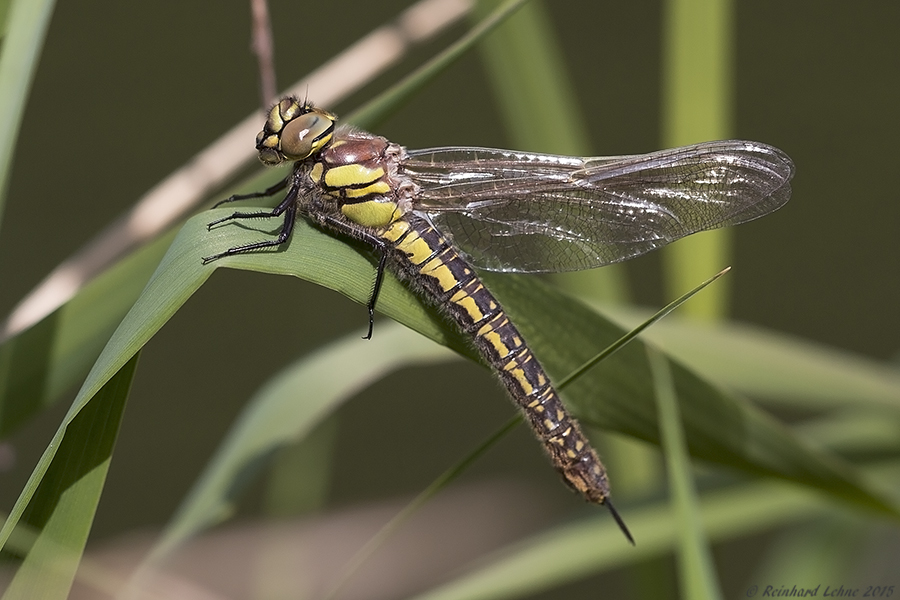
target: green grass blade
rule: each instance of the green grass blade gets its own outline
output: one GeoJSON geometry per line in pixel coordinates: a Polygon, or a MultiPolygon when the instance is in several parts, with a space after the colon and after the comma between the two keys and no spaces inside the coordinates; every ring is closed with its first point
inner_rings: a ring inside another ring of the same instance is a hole
{"type": "Polygon", "coordinates": [[[26,99],[33,79],[55,2],[51,0],[16,0],[9,9],[8,22],[0,56],[0,228],[2,224],[9,175],[12,167],[13,157],[26,99]]]}
{"type": "Polygon", "coordinates": [[[703,529],[698,500],[680,417],[678,402],[667,359],[657,350],[646,347],[654,383],[662,448],[667,468],[669,492],[677,522],[679,582],[683,597],[694,599],[719,599],[721,595],[712,557],[703,529]]]}
{"type": "MultiPolygon", "coordinates": [[[[731,138],[733,25],[732,0],[667,0],[664,12],[663,69],[663,145],[667,147],[680,146],[708,140],[731,138]]],[[[663,251],[663,257],[668,295],[677,296],[711,273],[731,263],[731,230],[721,229],[696,235],[671,245],[663,251]]],[[[688,314],[706,320],[719,319],[727,313],[729,301],[729,285],[722,285],[689,306],[688,314]]]]}
{"type": "Polygon", "coordinates": [[[106,477],[137,361],[135,355],[108,380],[83,410],[69,415],[54,440],[58,444],[49,448],[40,462],[45,471],[40,478],[32,477],[22,495],[29,498],[27,509],[20,519],[8,518],[4,531],[8,534],[18,522],[40,531],[4,596],[4,600],[41,598],[50,600],[67,598],[87,540],[106,477]]]}

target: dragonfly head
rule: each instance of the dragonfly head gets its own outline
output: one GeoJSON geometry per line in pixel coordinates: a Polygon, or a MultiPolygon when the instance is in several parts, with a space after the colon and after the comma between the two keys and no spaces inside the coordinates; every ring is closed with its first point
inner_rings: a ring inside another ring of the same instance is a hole
{"type": "Polygon", "coordinates": [[[260,160],[267,165],[274,166],[287,161],[297,161],[304,160],[325,147],[331,142],[337,117],[304,101],[294,97],[285,97],[271,109],[263,129],[257,136],[257,148],[260,160]]]}

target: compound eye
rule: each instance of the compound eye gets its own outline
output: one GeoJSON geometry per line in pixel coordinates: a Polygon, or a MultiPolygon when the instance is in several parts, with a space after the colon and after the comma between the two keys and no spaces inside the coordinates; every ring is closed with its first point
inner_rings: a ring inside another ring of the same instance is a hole
{"type": "Polygon", "coordinates": [[[311,112],[297,117],[286,124],[280,135],[281,152],[288,160],[301,160],[305,159],[328,143],[331,138],[334,126],[334,121],[324,114],[319,112],[311,112]]]}

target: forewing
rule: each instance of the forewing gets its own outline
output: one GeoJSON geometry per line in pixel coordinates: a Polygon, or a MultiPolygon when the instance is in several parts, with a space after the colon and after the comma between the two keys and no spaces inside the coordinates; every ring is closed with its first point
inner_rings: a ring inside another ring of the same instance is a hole
{"type": "Polygon", "coordinates": [[[410,152],[401,169],[421,188],[414,208],[424,213],[465,252],[476,266],[497,271],[542,272],[588,269],[628,259],[696,232],[740,223],[762,216],[782,206],[789,198],[793,164],[783,152],[765,144],[741,141],[720,141],[635,156],[592,158],[577,158],[478,148],[440,148],[410,152]]]}

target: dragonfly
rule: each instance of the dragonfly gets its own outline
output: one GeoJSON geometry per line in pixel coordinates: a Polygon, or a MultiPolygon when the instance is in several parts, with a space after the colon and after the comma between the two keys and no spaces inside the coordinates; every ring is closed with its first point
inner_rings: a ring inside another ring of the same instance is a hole
{"type": "Polygon", "coordinates": [[[635,541],[611,501],[607,471],[574,417],[570,415],[549,377],[495,296],[488,290],[475,269],[508,272],[537,273],[587,269],[627,260],[699,231],[739,224],[769,214],[789,201],[794,166],[787,154],[770,145],[749,141],[715,141],[640,155],[605,157],[577,157],[462,146],[410,150],[377,135],[337,123],[337,116],[297,97],[285,97],[271,109],[255,143],[262,163],[272,166],[294,163],[289,176],[262,192],[231,196],[218,204],[271,196],[286,190],[284,198],[271,211],[237,212],[209,223],[209,229],[239,220],[282,218],[282,226],[276,236],[202,258],[205,264],[232,255],[281,246],[290,238],[298,215],[330,233],[363,241],[379,257],[369,304],[369,339],[372,334],[376,302],[386,269],[390,269],[455,323],[497,375],[565,482],[590,502],[606,506],[629,541],[635,541]]]}

